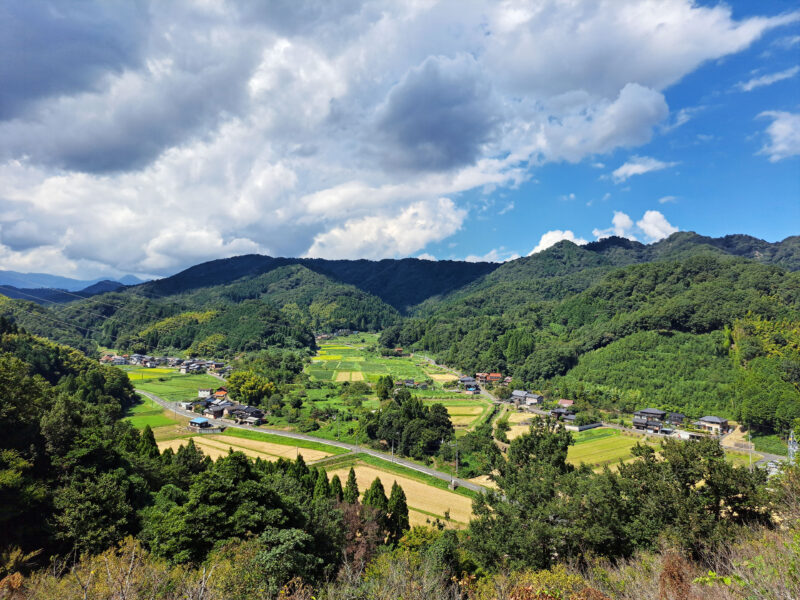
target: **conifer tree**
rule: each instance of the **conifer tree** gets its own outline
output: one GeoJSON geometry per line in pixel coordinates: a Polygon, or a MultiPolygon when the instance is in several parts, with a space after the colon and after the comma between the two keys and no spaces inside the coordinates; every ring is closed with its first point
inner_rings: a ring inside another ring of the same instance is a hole
{"type": "Polygon", "coordinates": [[[313,500],[325,499],[330,497],[330,488],[327,477],[327,472],[321,468],[317,472],[317,476],[313,493],[313,500]]]}
{"type": "Polygon", "coordinates": [[[357,484],[355,473],[353,468],[351,466],[343,495],[344,501],[350,504],[354,504],[358,503],[359,495],[359,490],[357,484]]]}
{"type": "Polygon", "coordinates": [[[384,488],[380,479],[376,477],[369,489],[365,492],[362,504],[366,507],[374,508],[376,520],[381,530],[386,530],[387,526],[387,520],[388,500],[385,494],[384,488]]]}
{"type": "Polygon", "coordinates": [[[156,443],[152,429],[149,425],[145,425],[145,427],[141,432],[137,450],[140,455],[152,458],[158,457],[160,452],[156,443]]]}
{"type": "Polygon", "coordinates": [[[387,527],[389,534],[389,541],[395,544],[399,541],[403,534],[410,528],[409,521],[409,514],[406,496],[401,486],[395,481],[392,486],[391,493],[388,503],[388,510],[387,527]]]}
{"type": "Polygon", "coordinates": [[[334,475],[331,479],[330,484],[330,496],[334,499],[339,502],[343,502],[343,490],[340,479],[338,475],[334,475]]]}

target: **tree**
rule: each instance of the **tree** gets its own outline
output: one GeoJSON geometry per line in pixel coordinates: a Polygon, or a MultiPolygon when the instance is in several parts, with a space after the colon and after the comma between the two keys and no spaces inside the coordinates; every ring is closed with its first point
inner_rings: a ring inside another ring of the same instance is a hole
{"type": "Polygon", "coordinates": [[[364,497],[362,502],[363,506],[372,508],[375,513],[375,518],[382,530],[386,530],[386,519],[388,508],[388,502],[383,485],[380,478],[376,477],[372,484],[364,494],[364,497]]]}
{"type": "Polygon", "coordinates": [[[340,479],[337,473],[330,479],[330,497],[339,502],[343,501],[344,494],[340,479]]]}
{"type": "Polygon", "coordinates": [[[409,528],[409,516],[406,496],[401,486],[395,481],[393,484],[387,508],[388,510],[387,527],[389,534],[389,539],[390,543],[397,544],[402,536],[409,528]]]}
{"type": "Polygon", "coordinates": [[[245,404],[252,405],[259,405],[274,394],[276,390],[275,385],[264,377],[252,371],[236,371],[228,377],[226,382],[232,398],[245,404]]]}
{"type": "Polygon", "coordinates": [[[348,476],[343,495],[344,502],[351,504],[357,504],[359,500],[359,490],[357,485],[356,476],[353,468],[351,466],[348,476]]]}
{"type": "Polygon", "coordinates": [[[378,398],[383,401],[388,399],[391,397],[394,387],[394,383],[391,376],[388,375],[379,377],[375,389],[378,398]]]}
{"type": "Polygon", "coordinates": [[[313,493],[313,497],[314,501],[325,499],[331,497],[331,491],[325,470],[321,468],[317,471],[317,476],[313,493]]]}

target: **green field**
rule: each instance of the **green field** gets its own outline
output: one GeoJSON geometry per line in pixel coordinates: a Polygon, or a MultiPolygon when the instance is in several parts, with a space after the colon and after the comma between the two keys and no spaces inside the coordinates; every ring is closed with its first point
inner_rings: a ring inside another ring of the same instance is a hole
{"type": "Polygon", "coordinates": [[[272,443],[276,444],[313,450],[317,450],[335,455],[349,454],[349,450],[330,445],[320,442],[294,439],[268,433],[229,427],[224,432],[225,435],[239,438],[272,443]]]}
{"type": "Polygon", "coordinates": [[[776,435],[763,435],[755,434],[751,437],[756,451],[785,456],[788,454],[788,445],[776,435]]]}
{"type": "Polygon", "coordinates": [[[139,396],[140,403],[130,408],[126,413],[125,419],[138,429],[142,429],[148,425],[152,428],[162,427],[176,424],[176,421],[168,417],[164,409],[158,404],[148,398],[143,396],[139,396]]]}
{"type": "Polygon", "coordinates": [[[641,436],[624,436],[619,430],[607,428],[598,428],[575,434],[576,441],[574,445],[569,448],[568,455],[568,462],[577,465],[584,463],[593,467],[600,467],[632,458],[631,450],[636,444],[644,441],[641,436]]]}
{"type": "Polygon", "coordinates": [[[162,369],[132,368],[126,370],[134,387],[150,392],[168,401],[174,402],[193,399],[197,398],[198,389],[205,388],[211,388],[215,389],[223,385],[222,381],[210,375],[204,374],[181,374],[177,369],[162,369]]]}

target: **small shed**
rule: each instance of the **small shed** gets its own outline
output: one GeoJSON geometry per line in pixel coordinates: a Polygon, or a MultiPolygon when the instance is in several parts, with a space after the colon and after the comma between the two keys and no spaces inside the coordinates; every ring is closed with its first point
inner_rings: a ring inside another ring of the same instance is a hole
{"type": "Polygon", "coordinates": [[[192,429],[199,430],[211,427],[211,424],[207,418],[201,417],[197,417],[189,420],[189,428],[192,429]]]}

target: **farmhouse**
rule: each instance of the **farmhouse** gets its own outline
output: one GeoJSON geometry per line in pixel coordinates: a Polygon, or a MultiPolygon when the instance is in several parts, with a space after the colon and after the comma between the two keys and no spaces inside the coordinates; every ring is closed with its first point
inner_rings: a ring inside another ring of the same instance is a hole
{"type": "Polygon", "coordinates": [[[682,413],[669,412],[667,416],[667,422],[672,425],[679,426],[683,424],[687,417],[682,413]]]}
{"type": "Polygon", "coordinates": [[[207,418],[197,417],[190,420],[188,425],[190,429],[198,430],[205,429],[211,427],[211,424],[207,418]]]}
{"type": "Polygon", "coordinates": [[[537,404],[542,401],[542,396],[527,391],[521,390],[514,390],[511,395],[510,399],[516,403],[523,404],[528,406],[532,406],[537,404]]]}
{"type": "Polygon", "coordinates": [[[488,373],[484,373],[483,372],[479,373],[476,373],[475,377],[479,383],[486,383],[488,379],[488,373]]]}
{"type": "Polygon", "coordinates": [[[554,417],[559,420],[567,417],[568,416],[573,416],[574,418],[574,414],[572,411],[565,408],[555,408],[550,411],[550,416],[554,417]]]}
{"type": "Polygon", "coordinates": [[[198,398],[209,398],[212,394],[213,390],[209,388],[204,388],[206,389],[200,388],[202,389],[198,389],[198,398]]]}
{"type": "Polygon", "coordinates": [[[634,417],[651,421],[664,421],[667,415],[665,411],[653,408],[647,408],[634,412],[634,417]]]}
{"type": "Polygon", "coordinates": [[[458,382],[462,385],[473,385],[477,383],[477,381],[475,378],[468,376],[464,376],[459,378],[458,382]]]}
{"type": "Polygon", "coordinates": [[[693,424],[698,428],[716,435],[720,435],[728,432],[730,428],[727,420],[716,416],[705,416],[693,424]]]}
{"type": "Polygon", "coordinates": [[[487,383],[497,383],[501,381],[502,381],[503,377],[501,373],[495,373],[489,373],[486,379],[487,383]]]}
{"type": "Polygon", "coordinates": [[[662,421],[639,417],[633,417],[632,424],[635,429],[647,431],[654,433],[660,433],[664,425],[662,421]]]}

